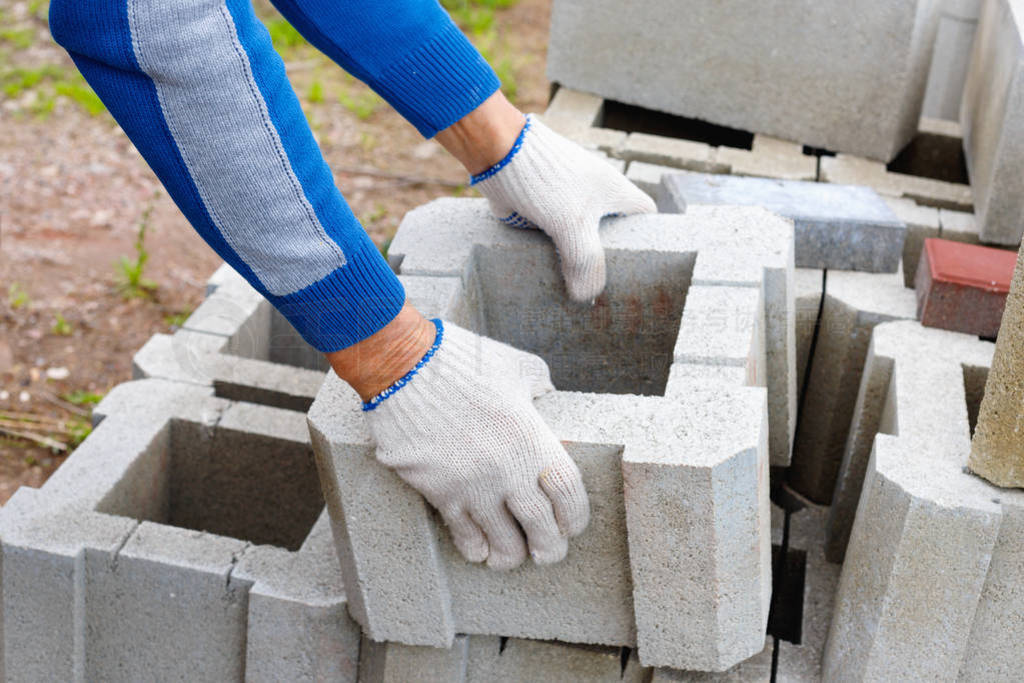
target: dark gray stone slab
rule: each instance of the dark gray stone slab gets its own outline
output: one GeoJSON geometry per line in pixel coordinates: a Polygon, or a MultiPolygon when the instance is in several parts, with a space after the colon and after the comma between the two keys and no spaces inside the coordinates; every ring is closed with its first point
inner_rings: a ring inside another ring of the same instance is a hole
{"type": "Polygon", "coordinates": [[[875,191],[866,187],[799,181],[680,172],[663,176],[657,199],[660,212],[683,213],[688,205],[731,205],[760,206],[794,221],[796,267],[820,268],[874,272],[897,272],[906,230],[905,225],[875,191]]]}

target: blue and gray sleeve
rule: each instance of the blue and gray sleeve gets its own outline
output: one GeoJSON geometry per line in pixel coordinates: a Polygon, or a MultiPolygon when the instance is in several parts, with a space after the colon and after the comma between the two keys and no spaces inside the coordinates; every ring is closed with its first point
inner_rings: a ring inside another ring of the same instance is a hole
{"type": "MultiPolygon", "coordinates": [[[[160,179],[185,216],[207,242],[292,322],[309,343],[321,351],[339,350],[368,337],[392,320],[404,303],[404,291],[338,191],[266,31],[247,0],[53,0],[50,9],[50,29],[160,179]]],[[[428,135],[457,121],[491,93],[475,53],[459,56],[459,44],[437,47],[437,34],[447,32],[450,21],[434,0],[406,0],[395,2],[351,3],[379,18],[406,5],[420,9],[411,13],[427,23],[435,7],[445,22],[421,35],[416,45],[385,41],[384,47],[363,41],[365,30],[348,52],[373,51],[369,58],[338,60],[384,94],[428,135]],[[437,88],[439,106],[407,103],[425,93],[416,88],[437,88]],[[447,70],[470,75],[478,91],[468,90],[447,70]],[[448,61],[428,58],[434,48],[448,55],[448,61]],[[459,59],[468,65],[460,72],[459,59]]],[[[409,21],[399,21],[402,30],[411,30],[409,21]]]]}

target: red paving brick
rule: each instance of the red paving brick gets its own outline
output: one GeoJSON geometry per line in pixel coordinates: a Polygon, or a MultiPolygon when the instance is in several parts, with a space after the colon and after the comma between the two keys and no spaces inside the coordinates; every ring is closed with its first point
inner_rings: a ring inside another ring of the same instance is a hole
{"type": "Polygon", "coordinates": [[[920,263],[915,280],[919,318],[923,325],[967,333],[989,338],[996,338],[1012,279],[1017,253],[1012,251],[934,238],[925,239],[920,263]]]}

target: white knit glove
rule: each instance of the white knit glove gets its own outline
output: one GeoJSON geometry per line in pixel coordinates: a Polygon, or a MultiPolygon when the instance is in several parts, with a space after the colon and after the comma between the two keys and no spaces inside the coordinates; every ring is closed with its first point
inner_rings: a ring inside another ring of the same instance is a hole
{"type": "Polygon", "coordinates": [[[527,116],[527,123],[512,149],[501,162],[471,179],[471,183],[489,200],[493,212],[499,220],[514,227],[540,229],[551,237],[560,255],[562,272],[569,295],[575,301],[591,302],[604,290],[606,275],[604,253],[598,233],[600,219],[607,215],[656,212],[655,202],[605,161],[571,141],[552,131],[532,114],[527,116]]]}
{"type": "Polygon", "coordinates": [[[537,564],[555,563],[565,557],[568,538],[582,533],[589,520],[589,504],[578,468],[533,406],[533,399],[553,390],[547,365],[541,358],[455,326],[437,321],[439,332],[434,347],[409,374],[363,406],[377,446],[377,458],[417,490],[438,510],[451,532],[456,548],[471,562],[485,561],[492,569],[510,569],[524,562],[527,546],[537,564]]]}

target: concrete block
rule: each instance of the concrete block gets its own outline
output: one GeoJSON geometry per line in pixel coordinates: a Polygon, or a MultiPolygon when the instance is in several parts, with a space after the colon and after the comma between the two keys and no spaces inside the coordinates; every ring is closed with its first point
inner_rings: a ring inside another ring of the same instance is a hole
{"type": "Polygon", "coordinates": [[[820,181],[825,182],[852,185],[864,185],[870,187],[883,196],[902,197],[923,205],[960,211],[971,211],[973,206],[970,186],[951,182],[887,171],[884,163],[844,154],[839,154],[833,157],[825,156],[820,159],[820,181]]]}
{"type": "Polygon", "coordinates": [[[994,339],[999,331],[1017,257],[1014,252],[938,239],[930,239],[925,242],[922,259],[915,286],[918,305],[918,319],[925,325],[994,339]]]}
{"type": "Polygon", "coordinates": [[[559,0],[553,4],[547,68],[550,81],[624,102],[812,145],[888,161],[913,137],[919,117],[938,17],[932,0],[893,4],[834,2],[780,7],[754,3],[741,4],[706,1],[685,4],[661,3],[632,6],[625,12],[620,4],[559,0]],[[851,62],[860,65],[855,74],[848,70],[851,62]],[[870,109],[870,121],[862,115],[870,109]]]}
{"type": "Polygon", "coordinates": [[[970,244],[978,244],[982,241],[978,225],[973,213],[962,211],[954,211],[946,209],[939,209],[940,235],[943,239],[970,244]]]}
{"type": "Polygon", "coordinates": [[[308,416],[347,584],[350,611],[371,639],[447,647],[457,633],[637,647],[644,665],[722,671],[761,650],[769,597],[768,424],[780,426],[773,443],[785,455],[795,386],[791,224],[760,209],[711,207],[683,216],[642,216],[605,220],[601,234],[608,253],[608,288],[594,308],[580,309],[554,295],[562,288],[554,253],[540,233],[502,229],[479,200],[441,200],[409,213],[392,244],[391,253],[401,261],[400,278],[455,281],[471,305],[449,300],[450,310],[426,310],[547,358],[558,391],[537,401],[537,408],[579,464],[592,501],[592,522],[587,533],[571,542],[568,559],[552,567],[525,566],[503,575],[463,561],[421,497],[375,461],[354,393],[329,377],[308,416]],[[680,394],[665,390],[672,366],[690,367],[706,378],[680,394]],[[766,415],[764,390],[715,380],[722,367],[727,375],[780,388],[766,415]],[[685,429],[651,431],[649,424],[686,424],[685,429]],[[708,314],[718,310],[720,324],[709,324],[708,314]]]}
{"type": "Polygon", "coordinates": [[[699,683],[767,683],[772,680],[772,662],[774,646],[771,638],[768,638],[764,648],[754,656],[737,664],[723,672],[709,672],[676,670],[663,668],[652,670],[649,683],[674,683],[678,682],[699,683]]]}
{"type": "Polygon", "coordinates": [[[571,135],[598,125],[603,117],[604,99],[599,96],[567,88],[559,88],[555,93],[542,116],[545,123],[554,130],[564,135],[571,135]]]}
{"type": "Polygon", "coordinates": [[[900,220],[904,222],[906,228],[902,258],[902,266],[905,286],[912,288],[925,238],[939,237],[940,231],[940,214],[941,210],[934,207],[920,205],[912,200],[888,196],[883,198],[900,220]]]}
{"type": "Polygon", "coordinates": [[[300,411],[307,410],[322,382],[327,365],[323,356],[308,345],[282,316],[232,269],[225,264],[215,272],[207,286],[208,296],[174,335],[154,335],[132,358],[133,379],[158,378],[215,387],[217,396],[300,411]]]}
{"type": "Polygon", "coordinates": [[[716,148],[701,142],[633,132],[629,134],[618,153],[626,161],[637,161],[683,169],[711,173],[721,173],[728,172],[729,166],[716,160],[716,148]]]}
{"type": "Polygon", "coordinates": [[[825,274],[823,270],[818,269],[796,268],[795,273],[796,334],[797,356],[797,377],[798,387],[802,389],[809,361],[812,342],[817,327],[822,298],[824,293],[825,274]]]}
{"type": "MultiPolygon", "coordinates": [[[[912,321],[886,323],[875,328],[870,351],[872,374],[887,375],[888,389],[879,401],[862,401],[864,413],[877,413],[878,431],[869,457],[836,597],[836,604],[823,662],[824,680],[901,679],[1012,680],[1024,653],[1019,615],[1024,612],[1019,513],[1024,507],[1024,492],[997,488],[965,471],[964,466],[971,445],[966,369],[989,367],[994,345],[971,336],[926,328],[912,321]]],[[[866,374],[862,384],[880,380],[866,374]]]]}
{"type": "Polygon", "coordinates": [[[822,680],[821,661],[833,612],[835,595],[841,567],[827,561],[825,554],[825,535],[829,508],[808,503],[805,507],[790,514],[788,548],[806,551],[805,579],[800,644],[778,639],[777,670],[775,680],[784,683],[799,683],[822,680]]]}
{"type": "Polygon", "coordinates": [[[1024,10],[1016,0],[997,0],[983,3],[964,91],[960,118],[964,132],[964,148],[981,238],[985,242],[1014,246],[1020,243],[1024,227],[1024,111],[1024,10]]]}
{"type": "Polygon", "coordinates": [[[650,680],[651,670],[640,665],[635,652],[616,647],[571,644],[554,641],[543,641],[477,635],[473,636],[458,635],[449,649],[404,645],[392,642],[376,643],[364,637],[359,679],[360,683],[405,683],[421,681],[425,683],[517,683],[521,681],[540,683],[643,683],[650,680]]]}
{"type": "Polygon", "coordinates": [[[657,200],[662,179],[664,176],[680,172],[678,168],[639,161],[633,161],[628,165],[626,174],[627,178],[643,191],[657,200]]]}
{"type": "Polygon", "coordinates": [[[3,568],[3,655],[5,678],[12,680],[136,680],[152,678],[203,680],[277,680],[285,670],[287,680],[355,680],[359,633],[345,612],[347,607],[304,416],[298,412],[216,398],[208,387],[164,380],[144,380],[116,386],[98,407],[99,425],[39,491],[20,491],[0,513],[3,568]]]}
{"type": "Polygon", "coordinates": [[[551,295],[564,290],[550,243],[540,232],[507,230],[494,221],[482,200],[447,200],[430,203],[407,216],[388,253],[404,275],[462,277],[466,302],[459,316],[486,314],[468,326],[545,357],[560,388],[648,394],[661,392],[668,367],[668,350],[675,340],[674,320],[681,310],[684,288],[690,285],[763,287],[766,320],[769,410],[773,426],[772,464],[788,464],[789,441],[795,410],[795,317],[791,269],[784,265],[791,247],[779,243],[792,224],[755,208],[703,207],[683,216],[639,216],[605,219],[601,236],[607,253],[609,290],[589,313],[551,295]],[[631,327],[616,341],[595,332],[595,326],[609,326],[615,321],[631,327]],[[535,273],[536,287],[500,287],[496,283],[520,281],[525,272],[535,273]],[[612,381],[603,354],[615,355],[617,363],[627,363],[612,381]],[[639,348],[663,348],[641,360],[634,351],[639,348]],[[641,386],[627,387],[621,383],[632,376],[642,378],[641,386]],[[639,307],[630,288],[645,292],[639,307]],[[588,387],[580,386],[578,377],[594,377],[588,387]],[[586,341],[582,347],[575,340],[583,329],[586,341]]]}
{"type": "Polygon", "coordinates": [[[736,205],[759,206],[794,221],[796,266],[803,268],[823,268],[877,272],[896,272],[903,249],[905,226],[880,197],[870,188],[819,183],[681,172],[663,176],[658,198],[659,209],[664,212],[681,212],[693,205],[736,205]]]}
{"type": "Polygon", "coordinates": [[[951,120],[959,120],[961,101],[968,70],[981,0],[971,0],[964,2],[958,0],[954,2],[943,2],[933,49],[923,106],[923,116],[951,120]]]}
{"type": "Polygon", "coordinates": [[[1024,488],[1024,441],[1021,429],[1024,418],[1021,413],[1021,406],[1024,395],[1021,380],[1024,349],[1024,251],[1018,258],[998,338],[991,372],[985,386],[984,395],[980,408],[968,466],[973,472],[998,486],[1024,488]]]}
{"type": "Polygon", "coordinates": [[[915,318],[916,304],[913,290],[905,289],[900,274],[875,274],[828,270],[817,342],[810,364],[808,387],[802,399],[803,410],[795,438],[793,459],[788,476],[789,483],[798,492],[817,503],[827,504],[831,501],[837,475],[842,459],[872,330],[878,324],[886,321],[915,318]]]}
{"type": "Polygon", "coordinates": [[[728,173],[739,176],[763,177],[797,181],[817,181],[818,163],[816,156],[803,154],[803,145],[757,133],[753,139],[751,150],[740,149],[724,146],[718,148],[716,160],[728,170],[710,172],[728,173]]]}

